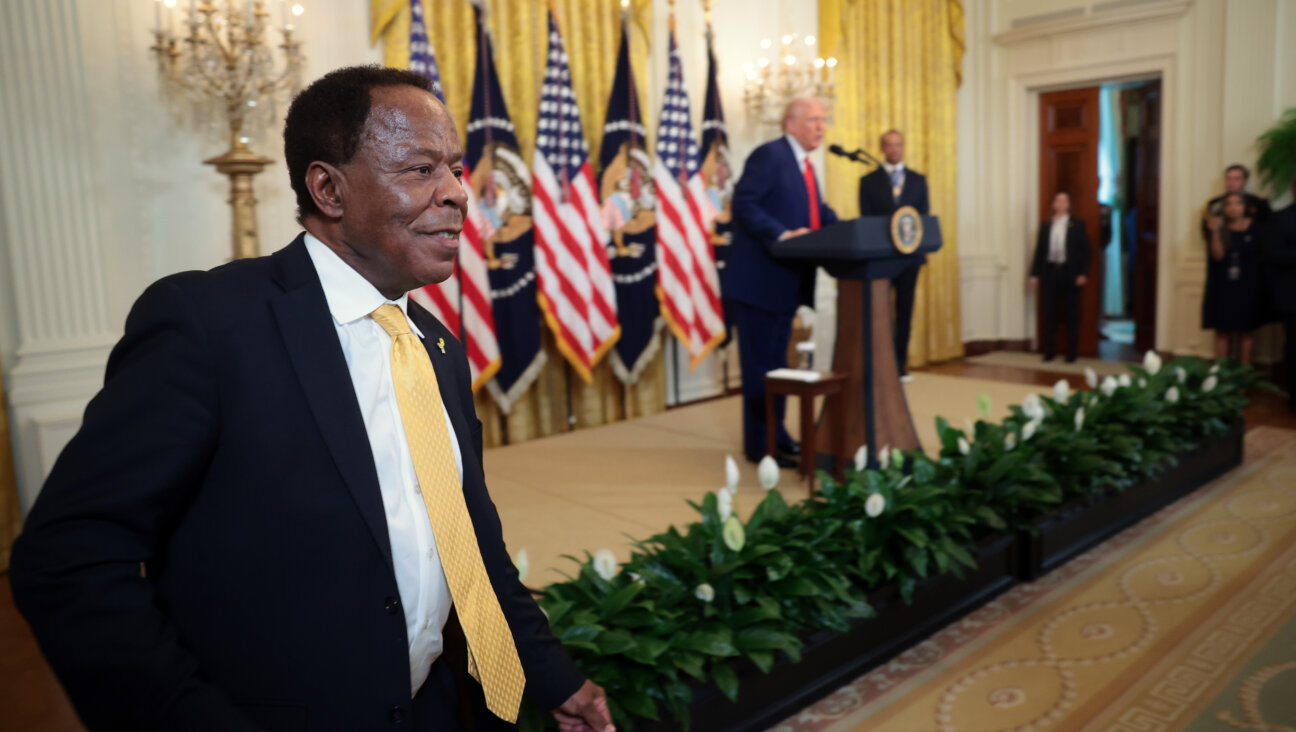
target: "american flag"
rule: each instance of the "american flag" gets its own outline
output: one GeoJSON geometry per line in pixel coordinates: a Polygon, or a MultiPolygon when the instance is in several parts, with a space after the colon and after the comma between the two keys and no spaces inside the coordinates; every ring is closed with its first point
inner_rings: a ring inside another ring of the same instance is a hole
{"type": "MultiPolygon", "coordinates": [[[[472,191],[470,172],[465,165],[462,182],[468,196],[467,215],[463,227],[457,265],[454,274],[444,282],[426,286],[412,293],[412,297],[423,305],[453,333],[464,341],[474,392],[489,381],[500,368],[501,361],[490,297],[489,274],[483,244],[493,233],[493,228],[481,211],[472,191]]],[[[434,55],[424,24],[421,0],[411,0],[410,68],[431,80],[437,97],[444,102],[434,55]]]]}
{"type": "Polygon", "coordinates": [[[538,298],[561,351],[584,381],[592,382],[592,368],[620,336],[612,278],[606,250],[609,237],[602,224],[599,200],[572,86],[568,59],[552,12],[548,22],[549,48],[538,116],[536,146],[532,168],[533,210],[536,246],[536,266],[539,289],[538,298]]]}
{"type": "Polygon", "coordinates": [[[670,329],[689,353],[691,366],[695,368],[724,338],[724,326],[715,261],[710,239],[711,224],[715,211],[701,176],[698,145],[693,136],[688,97],[683,85],[682,68],[673,30],[670,35],[669,75],[658,128],[654,181],[657,193],[658,293],[662,313],[670,329]]]}

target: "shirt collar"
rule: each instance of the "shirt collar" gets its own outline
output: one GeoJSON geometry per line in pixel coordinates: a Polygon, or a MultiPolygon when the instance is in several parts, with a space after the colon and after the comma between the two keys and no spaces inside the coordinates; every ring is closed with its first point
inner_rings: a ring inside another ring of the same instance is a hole
{"type": "Polygon", "coordinates": [[[785,134],[785,138],[791,147],[795,157],[798,170],[804,170],[809,154],[791,134],[785,134]]]}
{"type": "Polygon", "coordinates": [[[1060,218],[1055,217],[1050,220],[1056,225],[1058,224],[1065,225],[1069,223],[1070,217],[1068,213],[1060,218]]]}
{"type": "Polygon", "coordinates": [[[894,175],[895,171],[900,171],[902,174],[905,170],[905,165],[903,161],[893,165],[883,160],[882,166],[889,175],[894,175]]]}
{"type": "Polygon", "coordinates": [[[305,244],[320,280],[330,312],[337,325],[344,325],[366,318],[381,305],[392,304],[400,307],[412,332],[421,339],[424,335],[408,315],[408,294],[403,294],[396,300],[389,300],[371,283],[326,245],[310,233],[304,233],[305,244]]]}

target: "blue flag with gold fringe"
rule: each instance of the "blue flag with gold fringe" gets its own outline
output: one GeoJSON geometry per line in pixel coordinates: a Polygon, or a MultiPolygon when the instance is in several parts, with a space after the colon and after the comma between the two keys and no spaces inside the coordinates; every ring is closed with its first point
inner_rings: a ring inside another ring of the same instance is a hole
{"type": "MultiPolygon", "coordinates": [[[[714,248],[717,271],[723,272],[729,257],[733,225],[731,202],[735,181],[730,161],[726,124],[718,86],[718,68],[714,50],[714,34],[709,23],[706,31],[708,67],[701,132],[702,177],[716,214],[710,238],[714,248]]],[[[726,332],[730,331],[733,324],[725,301],[725,316],[726,332]]],[[[724,303],[723,283],[726,279],[721,275],[721,296],[724,303]]]]}
{"type": "Polygon", "coordinates": [[[609,98],[600,153],[600,174],[599,187],[604,226],[611,234],[612,241],[608,249],[622,334],[611,354],[612,369],[624,384],[634,384],[660,348],[659,332],[663,325],[659,316],[660,308],[655,292],[657,277],[655,196],[638,91],[630,61],[628,15],[623,13],[622,30],[613,85],[609,98]]]}

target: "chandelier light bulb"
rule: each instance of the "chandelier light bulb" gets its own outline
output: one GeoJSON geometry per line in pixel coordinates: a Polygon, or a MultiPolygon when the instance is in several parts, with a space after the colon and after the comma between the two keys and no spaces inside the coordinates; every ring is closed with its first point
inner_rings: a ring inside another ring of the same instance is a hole
{"type": "Polygon", "coordinates": [[[757,64],[760,68],[764,68],[768,66],[769,62],[768,58],[763,57],[758,60],[757,64]]]}
{"type": "Polygon", "coordinates": [[[163,0],[163,4],[169,9],[175,7],[177,3],[177,0],[163,0]]]}
{"type": "Polygon", "coordinates": [[[809,46],[814,45],[816,41],[816,37],[812,35],[805,37],[805,44],[809,46]]]}
{"type": "Polygon", "coordinates": [[[304,8],[302,4],[298,3],[292,6],[291,11],[294,16],[301,16],[304,12],[304,8]]]}
{"type": "Polygon", "coordinates": [[[791,44],[794,37],[790,34],[783,36],[781,40],[784,45],[791,44]]]}
{"type": "Polygon", "coordinates": [[[815,68],[822,68],[825,64],[825,60],[821,57],[815,59],[814,64],[815,68]]]}
{"type": "Polygon", "coordinates": [[[762,49],[767,49],[771,47],[772,43],[770,39],[766,38],[761,40],[760,45],[762,49]]]}
{"type": "Polygon", "coordinates": [[[789,55],[784,57],[784,63],[789,66],[793,66],[796,62],[796,57],[789,55]]]}
{"type": "Polygon", "coordinates": [[[830,68],[837,66],[837,59],[834,57],[829,57],[826,62],[826,65],[830,68]]]}

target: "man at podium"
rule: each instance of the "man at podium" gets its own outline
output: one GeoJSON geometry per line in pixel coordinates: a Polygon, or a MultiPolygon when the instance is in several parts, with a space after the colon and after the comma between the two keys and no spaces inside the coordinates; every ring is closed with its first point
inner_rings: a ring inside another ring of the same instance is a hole
{"type": "MultiPolygon", "coordinates": [[[[815,268],[812,264],[773,260],[768,249],[775,242],[812,231],[837,221],[837,214],[822,200],[821,189],[808,155],[823,143],[826,126],[826,108],[820,100],[800,97],[787,105],[782,122],[783,136],[757,147],[746,161],[732,198],[734,229],[730,258],[724,273],[724,288],[737,330],[743,394],[743,445],[746,458],[754,463],[767,454],[764,375],[771,370],[786,366],[786,354],[794,314],[799,305],[814,305],[815,268]]],[[[773,454],[783,468],[796,465],[799,447],[784,428],[785,398],[779,397],[776,407],[778,443],[773,454]]]]}
{"type": "MultiPolygon", "coordinates": [[[[880,145],[884,160],[881,166],[861,178],[859,190],[859,216],[891,216],[899,207],[912,206],[923,216],[929,215],[929,199],[926,179],[922,174],[907,168],[904,162],[904,136],[899,130],[891,129],[881,136],[880,145]]],[[[911,267],[905,269],[892,280],[895,297],[895,325],[894,334],[896,363],[903,381],[910,381],[906,366],[916,288],[920,268],[926,261],[925,255],[919,255],[911,267]]]]}

